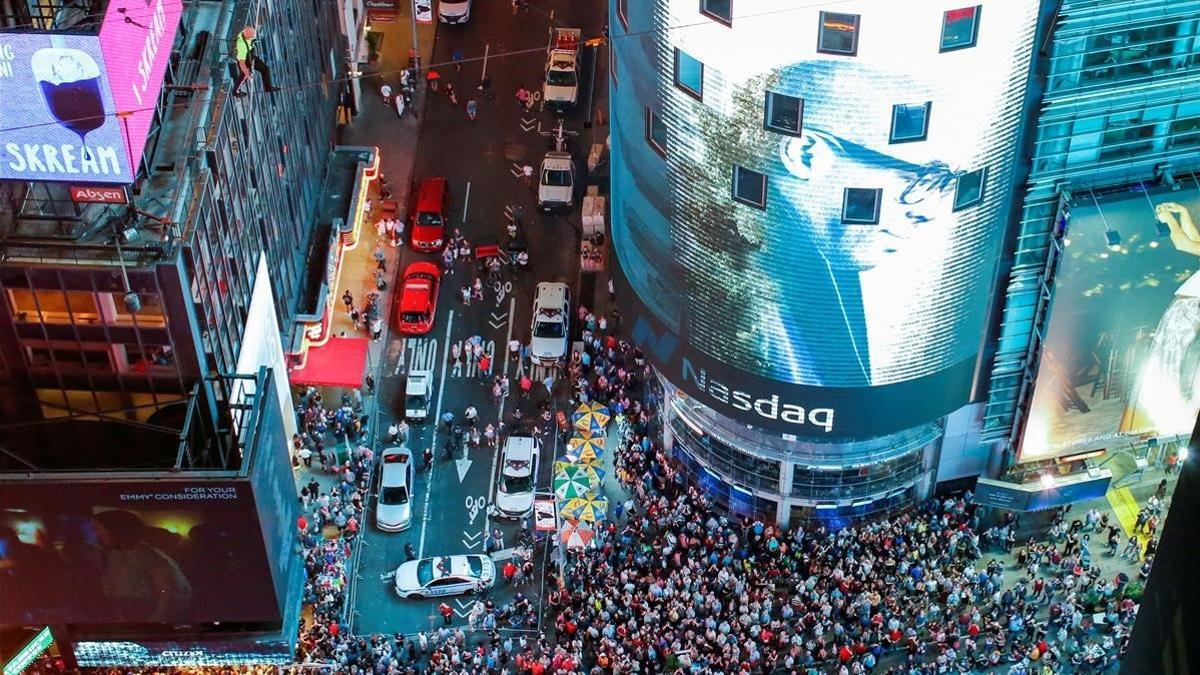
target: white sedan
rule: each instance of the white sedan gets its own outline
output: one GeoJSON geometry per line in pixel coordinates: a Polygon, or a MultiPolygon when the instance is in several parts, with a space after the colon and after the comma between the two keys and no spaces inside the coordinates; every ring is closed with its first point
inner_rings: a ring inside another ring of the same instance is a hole
{"type": "Polygon", "coordinates": [[[391,532],[401,531],[411,526],[412,518],[412,510],[411,497],[413,481],[413,458],[410,450],[404,446],[388,448],[382,452],[381,459],[382,475],[376,509],[376,523],[380,530],[391,532]]]}
{"type": "Polygon", "coordinates": [[[492,587],[496,578],[494,562],[486,555],[471,554],[432,557],[405,562],[396,570],[394,582],[396,593],[402,598],[421,598],[465,594],[492,587]]]}

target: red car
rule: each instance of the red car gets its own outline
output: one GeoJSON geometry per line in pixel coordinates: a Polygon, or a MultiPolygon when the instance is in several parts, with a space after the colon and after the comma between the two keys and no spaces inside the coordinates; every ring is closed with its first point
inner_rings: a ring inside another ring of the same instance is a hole
{"type": "Polygon", "coordinates": [[[395,329],[403,334],[418,335],[428,333],[432,327],[435,314],[440,283],[441,271],[437,265],[429,262],[419,261],[411,264],[404,270],[399,291],[395,297],[392,315],[395,329]]]}
{"type": "Polygon", "coordinates": [[[446,213],[448,209],[449,197],[448,181],[442,177],[432,177],[422,180],[416,192],[415,207],[412,211],[411,234],[410,241],[413,249],[420,252],[433,252],[441,250],[445,240],[446,213]]]}

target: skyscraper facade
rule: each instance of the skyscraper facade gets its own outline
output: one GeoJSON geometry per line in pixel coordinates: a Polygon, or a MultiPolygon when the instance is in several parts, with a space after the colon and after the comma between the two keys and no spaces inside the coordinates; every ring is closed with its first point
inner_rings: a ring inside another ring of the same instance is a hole
{"type": "Polygon", "coordinates": [[[848,519],[905,507],[932,492],[947,430],[977,396],[990,364],[985,350],[1008,220],[1022,176],[1018,160],[1027,117],[1031,63],[1043,10],[1039,0],[905,3],[870,1],[801,6],[780,0],[751,3],[677,0],[638,3],[613,0],[612,29],[613,239],[621,301],[635,337],[661,376],[668,441],[691,475],[729,510],[789,522],[814,518],[848,519]]]}

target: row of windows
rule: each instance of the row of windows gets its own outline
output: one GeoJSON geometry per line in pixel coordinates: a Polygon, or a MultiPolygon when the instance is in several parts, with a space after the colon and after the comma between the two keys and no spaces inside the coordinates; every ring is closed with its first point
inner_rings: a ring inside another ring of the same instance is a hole
{"type": "MultiPolygon", "coordinates": [[[[857,55],[861,19],[861,15],[822,11],[819,16],[817,51],[826,54],[853,56],[857,55]]],[[[977,40],[981,6],[977,5],[947,11],[943,13],[939,50],[945,52],[974,47],[977,40]]],[[[699,0],[699,13],[731,27],[733,19],[733,0],[699,0]]],[[[625,30],[629,29],[628,14],[628,0],[617,0],[616,7],[618,18],[625,30]]]]}
{"type": "MultiPolygon", "coordinates": [[[[843,192],[841,219],[844,224],[875,224],[879,223],[883,194],[882,188],[846,187],[843,192]]],[[[735,165],[732,174],[732,196],[735,201],[762,209],[766,209],[768,175],[735,165]]],[[[985,168],[959,174],[956,180],[953,208],[956,212],[982,202],[984,192],[985,168]]]]}

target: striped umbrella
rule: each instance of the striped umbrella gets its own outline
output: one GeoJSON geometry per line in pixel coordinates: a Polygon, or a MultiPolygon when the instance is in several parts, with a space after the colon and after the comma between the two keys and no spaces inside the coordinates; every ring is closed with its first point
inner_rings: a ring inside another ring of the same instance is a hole
{"type": "Polygon", "coordinates": [[[553,492],[561,499],[569,499],[584,496],[591,491],[593,484],[587,470],[577,465],[569,465],[556,474],[552,481],[553,492]]]}
{"type": "Polygon", "coordinates": [[[599,459],[593,460],[582,460],[573,462],[568,460],[559,460],[554,463],[554,474],[559,475],[565,468],[570,467],[574,470],[581,470],[587,473],[589,479],[594,487],[598,486],[603,480],[606,474],[599,459]]]}
{"type": "Polygon", "coordinates": [[[608,506],[608,499],[590,494],[582,497],[567,500],[560,510],[566,518],[590,522],[595,522],[605,518],[608,506]]]}
{"type": "Polygon", "coordinates": [[[574,437],[569,440],[568,447],[563,455],[572,462],[583,458],[597,459],[603,456],[605,449],[604,437],[589,434],[574,437]]]}
{"type": "Polygon", "coordinates": [[[610,419],[609,410],[597,402],[593,401],[580,405],[572,416],[572,422],[577,429],[593,432],[601,432],[605,427],[610,419]]]}
{"type": "Polygon", "coordinates": [[[560,540],[568,549],[573,548],[582,548],[588,545],[594,538],[595,532],[591,523],[583,522],[576,520],[567,520],[564,524],[559,533],[560,540]]]}

